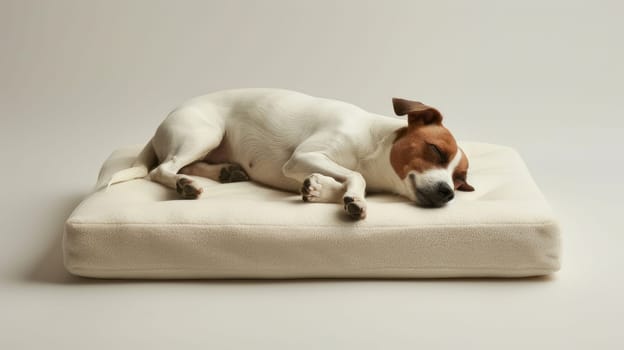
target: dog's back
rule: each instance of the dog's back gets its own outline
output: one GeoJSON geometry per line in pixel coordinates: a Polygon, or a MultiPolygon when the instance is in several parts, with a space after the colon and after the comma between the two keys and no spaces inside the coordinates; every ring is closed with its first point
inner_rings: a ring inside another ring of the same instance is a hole
{"type": "MultiPolygon", "coordinates": [[[[357,139],[357,135],[363,135],[357,130],[368,131],[373,118],[369,113],[356,106],[340,101],[310,96],[299,92],[276,89],[238,89],[222,91],[190,99],[175,111],[167,118],[187,118],[188,113],[175,112],[194,109],[200,113],[193,113],[200,119],[193,122],[209,126],[217,124],[222,126],[225,132],[220,145],[204,158],[207,162],[218,163],[226,161],[240,164],[253,180],[273,186],[292,189],[296,189],[301,185],[284,177],[281,171],[282,167],[295,151],[306,151],[300,147],[318,147],[339,150],[339,155],[355,151],[354,143],[365,144],[365,139],[357,139]]],[[[353,163],[354,155],[347,157],[336,157],[335,161],[342,163],[353,163]]],[[[180,125],[180,120],[172,120],[171,124],[180,125]]],[[[356,164],[341,164],[348,167],[356,164]]]]}

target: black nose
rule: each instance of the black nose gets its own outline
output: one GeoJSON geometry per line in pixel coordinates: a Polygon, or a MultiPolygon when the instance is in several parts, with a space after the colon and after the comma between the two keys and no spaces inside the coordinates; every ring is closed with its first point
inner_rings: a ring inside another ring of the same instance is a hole
{"type": "Polygon", "coordinates": [[[446,183],[442,182],[438,184],[437,191],[437,201],[439,204],[443,204],[447,202],[448,202],[454,198],[454,193],[453,189],[446,183]]]}
{"type": "Polygon", "coordinates": [[[434,185],[423,190],[417,190],[417,197],[419,200],[418,202],[422,205],[428,207],[441,207],[454,198],[454,192],[453,188],[444,182],[439,182],[434,185]]]}

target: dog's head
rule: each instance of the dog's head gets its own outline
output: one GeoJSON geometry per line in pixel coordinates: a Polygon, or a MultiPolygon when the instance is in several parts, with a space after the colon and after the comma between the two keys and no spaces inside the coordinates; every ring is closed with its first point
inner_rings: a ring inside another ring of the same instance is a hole
{"type": "Polygon", "coordinates": [[[410,198],[420,205],[430,207],[441,207],[454,198],[454,190],[467,191],[475,190],[467,181],[468,160],[463,151],[459,148],[453,135],[442,124],[442,116],[438,110],[418,102],[395,98],[393,102],[394,110],[397,115],[407,115],[408,125],[398,131],[390,153],[390,162],[395,172],[403,182],[410,198]]]}

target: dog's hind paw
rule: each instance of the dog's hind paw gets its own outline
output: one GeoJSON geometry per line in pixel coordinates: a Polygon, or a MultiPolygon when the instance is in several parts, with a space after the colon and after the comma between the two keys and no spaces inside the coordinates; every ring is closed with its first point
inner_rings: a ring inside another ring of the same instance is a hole
{"type": "Polygon", "coordinates": [[[348,196],[343,197],[344,205],[345,212],[353,219],[359,220],[365,218],[367,213],[366,208],[366,203],[364,200],[348,196]]]}
{"type": "Polygon", "coordinates": [[[177,180],[176,185],[176,189],[179,194],[185,199],[197,199],[203,191],[203,188],[190,179],[185,177],[182,177],[177,180]]]}
{"type": "Polygon", "coordinates": [[[238,164],[230,164],[232,165],[225,166],[221,169],[219,177],[219,181],[222,183],[240,182],[249,180],[249,177],[243,168],[238,164]]]}

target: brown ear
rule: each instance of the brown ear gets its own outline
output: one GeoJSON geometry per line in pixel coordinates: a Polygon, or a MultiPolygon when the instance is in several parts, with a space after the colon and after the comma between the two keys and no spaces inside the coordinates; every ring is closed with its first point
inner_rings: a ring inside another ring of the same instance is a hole
{"type": "Polygon", "coordinates": [[[475,190],[474,187],[469,184],[464,180],[454,180],[455,189],[460,191],[471,192],[475,190]]]}
{"type": "Polygon", "coordinates": [[[426,105],[420,102],[397,98],[393,98],[393,105],[395,113],[400,116],[408,114],[408,124],[412,126],[434,124],[440,124],[442,121],[442,116],[439,111],[432,107],[426,105]]]}

